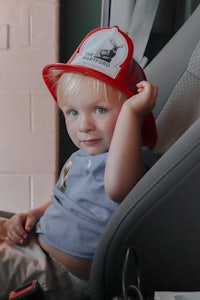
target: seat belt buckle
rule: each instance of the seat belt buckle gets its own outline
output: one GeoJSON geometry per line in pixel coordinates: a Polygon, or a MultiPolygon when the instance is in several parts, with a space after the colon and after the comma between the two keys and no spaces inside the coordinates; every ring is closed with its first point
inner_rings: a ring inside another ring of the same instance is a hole
{"type": "Polygon", "coordinates": [[[38,281],[36,280],[34,280],[26,284],[21,287],[14,290],[9,293],[9,300],[34,300],[38,299],[43,300],[47,300],[47,299],[38,281]]]}

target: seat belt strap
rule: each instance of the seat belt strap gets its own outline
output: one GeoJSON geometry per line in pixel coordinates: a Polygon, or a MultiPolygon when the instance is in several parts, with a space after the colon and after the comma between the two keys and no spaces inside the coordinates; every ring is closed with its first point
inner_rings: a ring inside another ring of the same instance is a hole
{"type": "Polygon", "coordinates": [[[143,67],[144,67],[148,60],[144,56],[145,51],[149,38],[154,21],[159,3],[159,0],[137,0],[135,6],[131,20],[129,29],[128,34],[132,40],[134,44],[134,54],[133,56],[136,61],[143,67]]]}

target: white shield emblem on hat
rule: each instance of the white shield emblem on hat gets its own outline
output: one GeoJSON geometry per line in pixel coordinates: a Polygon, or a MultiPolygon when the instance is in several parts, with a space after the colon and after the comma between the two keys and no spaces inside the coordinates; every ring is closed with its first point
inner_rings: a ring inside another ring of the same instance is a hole
{"type": "Polygon", "coordinates": [[[117,78],[116,77],[121,68],[121,66],[126,59],[128,54],[128,47],[126,39],[123,37],[116,27],[108,28],[102,29],[93,33],[85,40],[81,46],[79,53],[76,54],[74,58],[71,62],[72,65],[79,65],[91,68],[103,73],[113,78],[117,78]]]}

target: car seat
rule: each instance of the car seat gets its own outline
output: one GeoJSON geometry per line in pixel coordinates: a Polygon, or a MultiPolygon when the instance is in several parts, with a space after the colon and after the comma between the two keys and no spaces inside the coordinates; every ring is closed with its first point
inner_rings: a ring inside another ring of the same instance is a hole
{"type": "Polygon", "coordinates": [[[90,279],[91,300],[105,300],[121,295],[123,299],[128,299],[129,287],[140,290],[145,299],[152,299],[154,291],[200,291],[199,273],[200,269],[200,204],[199,200],[200,190],[200,60],[200,4],[193,14],[163,49],[145,69],[146,74],[148,79],[159,87],[159,93],[154,113],[158,129],[158,143],[154,150],[161,156],[154,166],[150,169],[124,200],[109,222],[102,236],[94,257],[90,279]]]}

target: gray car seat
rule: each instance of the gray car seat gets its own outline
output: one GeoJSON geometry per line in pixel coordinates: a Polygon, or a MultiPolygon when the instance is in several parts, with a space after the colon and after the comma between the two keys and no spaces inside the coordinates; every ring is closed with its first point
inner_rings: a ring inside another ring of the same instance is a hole
{"type": "Polygon", "coordinates": [[[133,189],[122,203],[110,221],[103,234],[95,254],[92,266],[90,281],[91,300],[105,300],[123,294],[123,299],[128,299],[128,286],[133,285],[139,288],[145,299],[149,299],[155,291],[193,291],[200,290],[199,274],[200,270],[200,200],[200,87],[200,4],[189,19],[160,53],[146,68],[147,78],[159,86],[159,93],[157,103],[154,112],[158,128],[158,144],[154,150],[162,156],[133,189]]]}

